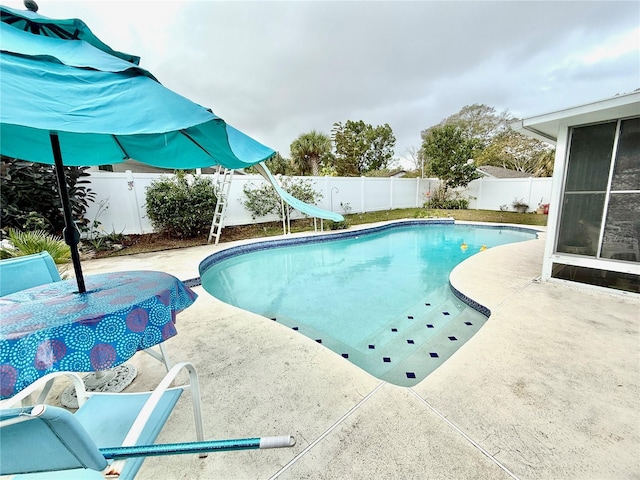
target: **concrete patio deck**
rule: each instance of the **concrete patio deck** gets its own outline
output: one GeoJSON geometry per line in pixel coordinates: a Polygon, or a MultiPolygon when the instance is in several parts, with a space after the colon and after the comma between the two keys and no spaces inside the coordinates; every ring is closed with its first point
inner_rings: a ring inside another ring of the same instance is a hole
{"type": "MultiPolygon", "coordinates": [[[[165,344],[173,361],[192,361],[200,372],[206,436],[217,439],[292,434],[298,439],[295,448],[216,453],[203,460],[193,456],[154,457],[146,460],[139,474],[140,479],[358,479],[363,478],[414,479],[607,479],[640,478],[640,298],[636,295],[622,296],[539,282],[545,233],[540,239],[498,247],[475,255],[455,269],[450,279],[457,289],[491,309],[492,314],[485,326],[441,367],[413,388],[398,387],[378,380],[321,345],[281,325],[220,302],[196,286],[199,297],[195,304],[178,316],[178,335],[165,344]]],[[[226,244],[83,262],[85,274],[124,270],[151,269],[169,272],[184,280],[198,276],[198,262],[226,244]]],[[[159,442],[188,441],[194,437],[188,398],[183,399],[160,435],[159,442]]],[[[140,352],[132,361],[140,371],[130,390],[150,389],[165,374],[161,364],[140,352]]]]}

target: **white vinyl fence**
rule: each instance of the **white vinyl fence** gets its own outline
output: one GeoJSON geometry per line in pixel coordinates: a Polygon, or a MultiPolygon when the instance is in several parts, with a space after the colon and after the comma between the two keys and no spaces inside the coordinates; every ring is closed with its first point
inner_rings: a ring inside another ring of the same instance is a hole
{"type": "MultiPolygon", "coordinates": [[[[437,179],[402,178],[338,177],[296,177],[310,180],[315,189],[322,194],[322,198],[317,205],[321,208],[340,213],[358,213],[403,208],[422,207],[427,198],[427,193],[436,189],[439,183],[437,179]]],[[[95,202],[90,203],[86,216],[91,222],[98,221],[103,233],[141,234],[154,231],[145,211],[145,191],[150,184],[165,174],[149,173],[133,173],[128,171],[123,173],[113,172],[92,172],[88,179],[91,183],[90,188],[96,193],[95,202]]],[[[539,203],[548,203],[551,191],[551,178],[533,178],[529,179],[482,179],[473,181],[463,194],[470,197],[470,208],[479,209],[499,210],[502,205],[507,205],[510,210],[514,198],[522,199],[529,204],[531,210],[535,210],[539,203]]],[[[266,222],[279,219],[275,215],[252,219],[251,214],[242,204],[244,199],[243,188],[248,182],[260,187],[265,181],[260,175],[236,175],[231,184],[225,222],[227,226],[266,222]]],[[[213,210],[208,221],[213,217],[213,210]]]]}
{"type": "Polygon", "coordinates": [[[551,178],[514,178],[508,179],[484,178],[471,182],[464,193],[471,198],[468,208],[486,210],[500,210],[506,208],[513,211],[512,204],[514,200],[523,200],[525,204],[529,205],[529,211],[535,211],[539,204],[548,204],[551,196],[551,178]]]}

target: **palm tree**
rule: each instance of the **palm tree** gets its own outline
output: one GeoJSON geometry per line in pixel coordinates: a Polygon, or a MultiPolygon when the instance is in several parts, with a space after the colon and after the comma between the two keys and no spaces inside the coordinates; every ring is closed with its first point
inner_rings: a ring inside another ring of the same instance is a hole
{"type": "Polygon", "coordinates": [[[322,158],[331,153],[331,139],[329,135],[313,130],[312,131],[301,135],[291,143],[290,149],[292,159],[299,169],[302,174],[306,174],[310,173],[315,176],[319,175],[319,167],[322,158]]]}

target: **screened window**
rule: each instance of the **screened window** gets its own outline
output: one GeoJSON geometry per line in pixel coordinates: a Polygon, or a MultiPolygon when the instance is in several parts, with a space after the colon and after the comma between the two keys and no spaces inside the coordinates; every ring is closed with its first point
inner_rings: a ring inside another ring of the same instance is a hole
{"type": "Polygon", "coordinates": [[[606,216],[602,248],[600,257],[619,260],[640,262],[639,242],[640,238],[640,118],[621,121],[619,138],[611,184],[608,208],[606,216]]]}
{"type": "Polygon", "coordinates": [[[617,125],[615,121],[610,123],[574,128],[572,132],[558,241],[557,252],[592,256],[596,256],[601,227],[612,154],[617,125]]]}
{"type": "Polygon", "coordinates": [[[640,117],[615,122],[572,128],[567,171],[556,248],[556,252],[631,262],[640,262],[639,242],[640,238],[640,117]]]}

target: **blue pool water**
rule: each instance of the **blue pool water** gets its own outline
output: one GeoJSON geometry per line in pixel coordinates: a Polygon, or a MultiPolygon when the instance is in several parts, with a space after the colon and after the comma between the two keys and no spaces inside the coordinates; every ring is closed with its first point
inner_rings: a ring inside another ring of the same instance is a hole
{"type": "Polygon", "coordinates": [[[377,377],[398,385],[409,386],[416,384],[446,360],[485,323],[486,317],[462,302],[451,291],[448,281],[451,270],[460,262],[483,249],[536,238],[533,230],[508,227],[443,224],[414,221],[397,223],[360,231],[252,244],[221,251],[205,259],[200,266],[202,284],[206,291],[220,300],[282,323],[319,342],[377,377]]]}

